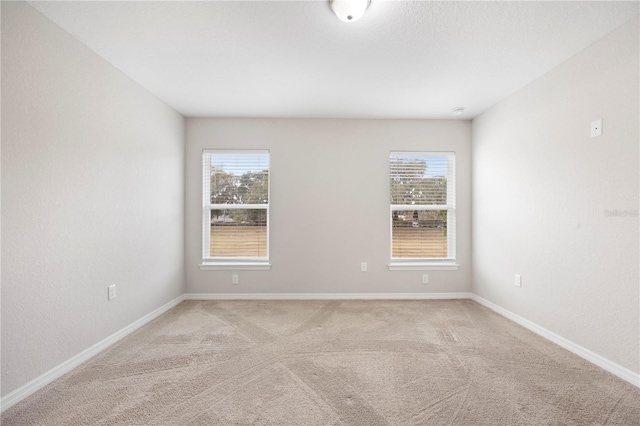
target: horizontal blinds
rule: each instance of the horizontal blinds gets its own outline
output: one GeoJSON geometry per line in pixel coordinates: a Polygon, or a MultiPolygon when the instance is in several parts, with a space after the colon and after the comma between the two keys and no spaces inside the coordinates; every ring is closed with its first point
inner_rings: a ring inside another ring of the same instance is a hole
{"type": "Polygon", "coordinates": [[[452,191],[455,184],[454,153],[437,153],[429,154],[404,152],[406,153],[391,153],[389,167],[391,204],[398,206],[452,206],[456,196],[452,191]]]}
{"type": "Polygon", "coordinates": [[[237,151],[227,152],[205,151],[205,169],[208,169],[209,177],[209,203],[214,205],[229,204],[247,205],[252,204],[268,204],[269,196],[269,156],[268,152],[255,151],[247,153],[237,151]]]}
{"type": "Polygon", "coordinates": [[[209,245],[209,257],[214,258],[267,258],[267,223],[268,213],[267,209],[243,209],[229,208],[231,209],[210,210],[209,245]]]}
{"type": "Polygon", "coordinates": [[[205,259],[268,259],[269,178],[269,151],[203,151],[203,223],[205,231],[203,238],[203,255],[205,259]]]}
{"type": "Polygon", "coordinates": [[[389,169],[390,176],[391,236],[391,257],[395,259],[455,259],[455,153],[446,153],[392,152],[390,156],[389,169]]]}

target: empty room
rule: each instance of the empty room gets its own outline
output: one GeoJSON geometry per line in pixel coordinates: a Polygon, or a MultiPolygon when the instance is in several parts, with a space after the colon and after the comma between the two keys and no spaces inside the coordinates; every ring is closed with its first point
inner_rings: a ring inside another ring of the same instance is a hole
{"type": "Polygon", "coordinates": [[[1,1],[1,365],[1,425],[640,425],[640,3],[636,1],[410,1],[360,0],[253,1],[1,1]]]}

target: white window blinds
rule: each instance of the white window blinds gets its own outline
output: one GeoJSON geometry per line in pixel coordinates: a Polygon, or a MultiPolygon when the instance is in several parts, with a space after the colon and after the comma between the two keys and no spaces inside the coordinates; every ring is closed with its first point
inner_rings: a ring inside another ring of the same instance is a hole
{"type": "Polygon", "coordinates": [[[413,260],[455,260],[455,200],[456,196],[455,185],[455,152],[391,152],[389,165],[390,183],[391,258],[413,260]]]}
{"type": "Polygon", "coordinates": [[[203,261],[228,260],[263,261],[268,259],[269,209],[269,151],[214,151],[204,150],[203,155],[203,261]]]}

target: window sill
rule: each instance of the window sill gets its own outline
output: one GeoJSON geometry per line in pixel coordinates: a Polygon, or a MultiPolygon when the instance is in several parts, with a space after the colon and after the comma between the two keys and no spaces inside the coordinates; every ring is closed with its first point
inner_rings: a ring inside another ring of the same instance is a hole
{"type": "Polygon", "coordinates": [[[203,263],[199,265],[200,270],[270,270],[272,265],[268,262],[217,262],[215,263],[203,263]]]}
{"type": "Polygon", "coordinates": [[[412,263],[391,263],[387,266],[390,271],[401,270],[409,270],[413,271],[424,270],[458,270],[459,264],[446,262],[436,263],[414,262],[412,263]]]}

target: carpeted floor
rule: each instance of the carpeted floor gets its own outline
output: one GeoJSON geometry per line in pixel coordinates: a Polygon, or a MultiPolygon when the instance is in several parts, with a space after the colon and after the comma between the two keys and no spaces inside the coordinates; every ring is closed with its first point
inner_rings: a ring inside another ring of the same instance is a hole
{"type": "Polygon", "coordinates": [[[191,301],[183,303],[68,374],[6,411],[1,418],[3,425],[410,425],[640,425],[640,390],[471,301],[191,301]]]}

